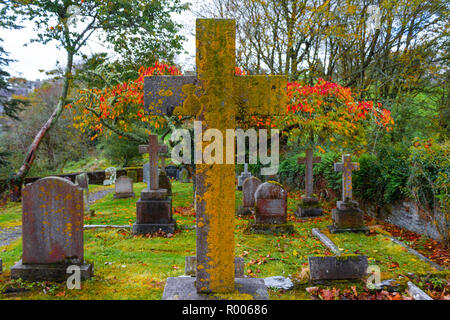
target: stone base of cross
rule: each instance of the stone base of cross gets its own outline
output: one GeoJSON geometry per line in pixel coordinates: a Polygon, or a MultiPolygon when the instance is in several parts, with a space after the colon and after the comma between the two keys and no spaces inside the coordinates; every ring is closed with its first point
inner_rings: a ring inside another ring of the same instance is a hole
{"type": "Polygon", "coordinates": [[[337,208],[332,210],[332,215],[333,225],[328,227],[331,233],[350,232],[368,232],[368,228],[364,224],[364,218],[363,213],[356,201],[352,200],[352,171],[359,170],[359,163],[355,163],[351,161],[351,156],[348,154],[343,154],[341,163],[335,163],[334,166],[335,171],[343,171],[342,194],[342,201],[337,201],[337,208]]]}

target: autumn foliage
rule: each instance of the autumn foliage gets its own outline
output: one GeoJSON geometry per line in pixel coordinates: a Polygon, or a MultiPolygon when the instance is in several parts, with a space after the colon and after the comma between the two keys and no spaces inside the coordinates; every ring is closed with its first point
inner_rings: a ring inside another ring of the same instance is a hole
{"type": "Polygon", "coordinates": [[[80,90],[78,100],[72,104],[65,106],[73,109],[76,123],[73,125],[84,132],[87,128],[97,133],[90,139],[94,140],[97,136],[104,133],[104,127],[125,133],[133,130],[132,124],[141,122],[154,127],[158,127],[160,119],[153,116],[144,115],[144,93],[143,89],[145,76],[154,75],[181,75],[181,73],[176,67],[156,62],[153,66],[146,68],[142,66],[139,70],[139,77],[134,80],[130,80],[110,87],[106,87],[102,89],[92,89],[80,90]]]}
{"type": "MultiPolygon", "coordinates": [[[[364,145],[364,134],[362,128],[365,121],[371,119],[377,125],[389,131],[393,121],[388,110],[382,109],[380,104],[374,105],[373,101],[357,101],[349,88],[343,87],[335,83],[319,79],[314,86],[303,85],[298,82],[289,82],[286,89],[289,103],[286,107],[286,116],[280,120],[252,117],[251,122],[260,127],[264,126],[283,128],[290,135],[301,136],[305,143],[312,142],[316,145],[322,145],[325,140],[329,142],[340,141],[345,147],[347,143],[364,145]]],[[[175,67],[156,62],[153,66],[147,68],[141,67],[137,79],[101,89],[89,89],[80,91],[78,101],[66,107],[72,108],[75,115],[75,126],[83,131],[88,128],[96,133],[92,139],[103,133],[105,127],[113,131],[126,133],[133,130],[132,124],[145,123],[149,127],[159,128],[164,120],[153,116],[144,114],[144,98],[143,85],[145,76],[154,75],[181,75],[180,71],[175,67]]],[[[236,66],[235,74],[239,76],[246,76],[247,72],[236,66]]]]}
{"type": "Polygon", "coordinates": [[[364,146],[366,142],[363,128],[371,123],[388,131],[394,123],[389,110],[383,109],[380,103],[375,105],[372,101],[357,101],[351,89],[323,79],[319,79],[314,86],[304,85],[298,82],[290,82],[287,86],[288,104],[286,108],[287,116],[283,123],[290,136],[299,137],[302,142],[316,148],[323,152],[323,145],[347,147],[364,146]]]}

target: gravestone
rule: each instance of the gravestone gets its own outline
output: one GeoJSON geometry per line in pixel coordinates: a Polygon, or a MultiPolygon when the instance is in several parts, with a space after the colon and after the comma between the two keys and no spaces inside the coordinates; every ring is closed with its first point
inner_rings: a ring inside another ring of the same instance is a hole
{"type": "Polygon", "coordinates": [[[333,280],[356,279],[362,279],[367,275],[368,263],[368,257],[361,255],[342,255],[338,257],[334,256],[322,256],[308,257],[311,280],[333,280]]]}
{"type": "Polygon", "coordinates": [[[116,168],[114,167],[110,167],[106,169],[105,170],[105,179],[103,183],[104,187],[105,186],[113,185],[115,183],[116,179],[116,168]]]}
{"type": "Polygon", "coordinates": [[[242,190],[242,186],[245,180],[246,179],[252,176],[253,175],[249,172],[248,171],[248,165],[246,162],[244,165],[244,173],[243,171],[239,177],[238,175],[238,182],[237,186],[238,190],[242,190]]]}
{"type": "Polygon", "coordinates": [[[242,206],[238,209],[238,214],[242,215],[251,214],[254,212],[255,202],[255,193],[258,187],[262,184],[261,180],[255,177],[249,177],[243,182],[242,187],[242,196],[243,202],[242,206]]]}
{"type": "Polygon", "coordinates": [[[89,204],[88,198],[89,200],[89,178],[86,172],[76,176],[75,179],[75,184],[79,186],[79,187],[83,189],[83,193],[84,209],[85,213],[89,213],[90,209],[89,204]]]}
{"type": "MultiPolygon", "coordinates": [[[[203,128],[215,128],[225,135],[226,129],[236,128],[235,114],[244,108],[246,115],[281,115],[286,97],[285,92],[287,81],[286,76],[235,76],[235,43],[236,21],[227,19],[196,19],[197,64],[197,76],[147,76],[144,81],[144,107],[148,113],[160,115],[175,113],[179,115],[186,114],[203,121],[203,128]]],[[[247,290],[241,286],[257,290],[266,290],[262,279],[249,279],[240,285],[235,288],[234,246],[235,164],[212,164],[196,163],[196,169],[197,263],[197,274],[196,279],[168,278],[162,299],[169,299],[174,296],[202,299],[206,293],[231,293],[237,288],[241,293],[247,290]],[[197,292],[190,292],[196,287],[197,292]]]]}
{"type": "Polygon", "coordinates": [[[334,171],[343,171],[342,186],[342,200],[337,202],[337,208],[332,210],[332,215],[333,225],[328,227],[331,233],[348,232],[367,232],[368,228],[364,224],[364,218],[362,210],[359,207],[358,202],[352,200],[352,170],[359,170],[359,163],[352,163],[350,155],[344,154],[342,157],[342,163],[334,163],[334,171]]]}
{"type": "Polygon", "coordinates": [[[251,232],[258,233],[294,233],[293,225],[287,223],[287,193],[281,185],[276,182],[270,181],[261,184],[255,191],[255,206],[254,223],[249,224],[248,228],[251,232]]]}
{"type": "Polygon", "coordinates": [[[188,172],[187,168],[182,168],[179,172],[179,181],[182,183],[189,183],[190,181],[189,174],[189,170],[188,172]]]}
{"type": "Polygon", "coordinates": [[[90,278],[93,274],[93,265],[84,263],[83,232],[83,221],[84,217],[83,206],[83,190],[71,182],[58,177],[46,177],[24,187],[22,202],[22,259],[11,270],[11,277],[15,279],[20,278],[31,281],[58,280],[64,280],[70,275],[65,272],[69,266],[74,265],[79,266],[82,280],[90,278]]]}
{"type": "Polygon", "coordinates": [[[165,153],[158,154],[161,159],[161,169],[159,172],[159,185],[161,189],[165,189],[167,190],[167,194],[168,196],[172,196],[172,188],[170,180],[166,173],[166,168],[165,159],[169,156],[165,153]]]}
{"type": "Polygon", "coordinates": [[[313,163],[321,163],[321,157],[313,157],[313,150],[309,148],[306,151],[306,157],[297,159],[299,163],[305,163],[305,195],[303,195],[297,209],[295,213],[298,217],[314,217],[322,215],[322,209],[317,198],[313,194],[313,163]]]}
{"type": "Polygon", "coordinates": [[[170,178],[173,179],[178,179],[178,168],[176,166],[170,165],[165,168],[166,175],[170,178]]]}
{"type": "Polygon", "coordinates": [[[134,197],[135,195],[133,191],[133,180],[127,176],[123,175],[116,180],[115,185],[115,190],[114,199],[117,199],[134,197]]]}
{"type": "Polygon", "coordinates": [[[166,170],[160,170],[159,175],[159,184],[160,188],[165,189],[167,190],[167,194],[168,196],[172,196],[172,188],[170,180],[165,171],[166,170]]]}
{"type": "MultiPolygon", "coordinates": [[[[141,196],[136,205],[136,222],[133,226],[133,234],[146,234],[156,232],[160,230],[164,232],[171,233],[175,232],[175,222],[172,217],[172,199],[167,194],[167,190],[159,188],[158,163],[158,153],[163,152],[167,152],[167,146],[158,144],[158,135],[149,135],[149,144],[139,146],[140,153],[148,152],[149,156],[148,171],[148,187],[141,192],[141,196]]],[[[146,176],[144,170],[144,177],[146,176]]]]}

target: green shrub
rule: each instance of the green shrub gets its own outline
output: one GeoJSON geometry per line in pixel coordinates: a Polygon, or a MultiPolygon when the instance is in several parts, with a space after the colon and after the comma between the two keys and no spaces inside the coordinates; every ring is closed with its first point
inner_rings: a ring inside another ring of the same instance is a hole
{"type": "Polygon", "coordinates": [[[410,175],[407,184],[410,193],[415,199],[418,202],[430,210],[438,209],[444,212],[449,212],[450,166],[450,142],[448,141],[439,144],[430,140],[423,142],[417,141],[410,149],[411,153],[409,158],[411,165],[410,175]]]}
{"type": "Polygon", "coordinates": [[[142,156],[139,152],[139,143],[134,141],[129,140],[124,138],[119,138],[119,136],[113,133],[112,135],[104,138],[98,146],[103,152],[103,156],[107,159],[114,165],[121,167],[125,167],[136,164],[139,162],[142,162],[142,156]]]}
{"type": "Polygon", "coordinates": [[[288,157],[280,162],[280,165],[278,173],[279,179],[282,184],[286,187],[292,189],[304,189],[304,180],[305,164],[298,164],[298,158],[303,155],[297,154],[293,154],[288,157]]]}
{"type": "Polygon", "coordinates": [[[314,164],[313,168],[313,172],[316,180],[322,177],[326,182],[328,188],[339,194],[342,190],[342,173],[334,171],[334,163],[340,160],[340,155],[335,152],[329,152],[322,155],[322,159],[320,163],[314,164]]]}
{"type": "Polygon", "coordinates": [[[369,154],[364,154],[359,157],[358,161],[360,165],[360,170],[354,172],[353,179],[353,189],[355,197],[364,200],[374,201],[378,204],[382,205],[384,201],[385,183],[382,172],[382,166],[379,160],[376,156],[369,154]]]}

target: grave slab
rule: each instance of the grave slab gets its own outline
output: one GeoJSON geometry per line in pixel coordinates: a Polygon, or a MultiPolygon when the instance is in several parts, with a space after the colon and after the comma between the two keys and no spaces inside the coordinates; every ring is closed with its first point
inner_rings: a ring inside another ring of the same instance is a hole
{"type": "MultiPolygon", "coordinates": [[[[168,277],[166,283],[162,299],[165,300],[227,300],[227,297],[232,298],[232,293],[230,294],[198,293],[196,287],[196,277],[168,277]]],[[[266,286],[263,279],[253,278],[235,278],[235,292],[241,296],[244,294],[248,295],[249,299],[258,300],[269,300],[269,297],[266,286]]]]}
{"type": "Polygon", "coordinates": [[[311,280],[329,280],[360,279],[367,275],[368,261],[367,256],[359,255],[342,255],[340,256],[316,256],[308,257],[308,260],[311,280]]]}

